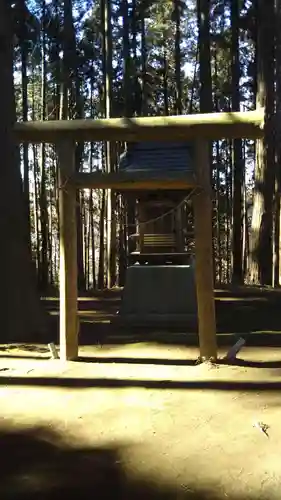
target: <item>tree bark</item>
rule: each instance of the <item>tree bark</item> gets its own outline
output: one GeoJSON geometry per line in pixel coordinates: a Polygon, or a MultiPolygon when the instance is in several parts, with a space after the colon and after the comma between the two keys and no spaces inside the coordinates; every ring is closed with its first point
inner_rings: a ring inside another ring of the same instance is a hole
{"type": "Polygon", "coordinates": [[[175,114],[182,115],[182,93],[181,70],[181,50],[180,46],[181,40],[181,10],[182,8],[180,0],[174,0],[174,6],[173,4],[174,9],[176,26],[175,45],[175,73],[176,87],[175,110],[175,114]]]}
{"type": "Polygon", "coordinates": [[[276,31],[276,114],[277,118],[275,123],[276,129],[276,140],[275,144],[276,148],[276,179],[275,202],[275,220],[274,243],[275,270],[274,275],[274,286],[280,286],[281,282],[281,248],[280,244],[281,228],[280,226],[281,222],[281,120],[281,46],[281,33],[280,29],[281,15],[281,0],[276,0],[276,17],[275,21],[276,31]]]}
{"type": "MultiPolygon", "coordinates": [[[[25,12],[26,7],[25,4],[25,0],[21,0],[19,4],[20,10],[20,34],[21,56],[21,64],[22,86],[22,117],[23,121],[28,121],[28,77],[27,73],[28,55],[28,45],[26,25],[25,12]]],[[[26,236],[30,253],[31,251],[31,240],[30,236],[31,232],[30,207],[29,173],[28,145],[24,143],[23,148],[23,184],[24,198],[26,217],[26,236]]]]}
{"type": "MultiPolygon", "coordinates": [[[[233,210],[233,230],[232,253],[233,258],[232,283],[239,284],[243,283],[242,243],[242,218],[243,214],[242,199],[243,185],[244,177],[243,172],[244,168],[242,150],[242,139],[235,139],[233,142],[233,210]]],[[[232,111],[240,111],[240,69],[239,46],[239,0],[231,0],[231,29],[232,33],[231,50],[232,63],[231,67],[232,79],[232,111]]]]}
{"type": "Polygon", "coordinates": [[[15,119],[15,109],[13,85],[13,34],[11,9],[7,0],[0,0],[0,65],[1,69],[0,90],[0,107],[1,111],[0,126],[0,145],[1,151],[0,174],[0,184],[2,188],[0,200],[0,209],[1,213],[0,222],[1,243],[0,247],[1,287],[0,305],[1,311],[1,341],[23,341],[34,340],[34,333],[40,342],[40,335],[46,331],[45,318],[35,286],[35,274],[26,238],[24,208],[24,200],[19,165],[17,164],[18,156],[13,138],[13,130],[15,119]]]}
{"type": "MultiPolygon", "coordinates": [[[[39,278],[40,290],[45,293],[47,292],[49,281],[49,270],[48,247],[49,232],[48,225],[48,204],[46,188],[47,177],[46,168],[46,161],[47,157],[46,152],[46,145],[42,143],[40,146],[40,191],[39,197],[40,215],[41,237],[41,256],[39,270],[39,278]]],[[[46,51],[46,41],[45,26],[43,25],[42,43],[41,78],[41,119],[43,122],[46,118],[46,80],[47,74],[46,51]]],[[[46,8],[45,1],[42,2],[42,18],[45,19],[46,13],[46,8]]]]}
{"type": "Polygon", "coordinates": [[[274,0],[256,0],[257,10],[257,108],[265,107],[264,138],[258,141],[256,150],[255,183],[249,260],[250,282],[265,285],[272,285],[273,251],[272,245],[273,229],[273,199],[275,176],[274,166],[275,162],[274,139],[272,119],[274,112],[274,51],[275,47],[274,32],[274,0]]]}
{"type": "Polygon", "coordinates": [[[209,113],[213,111],[212,96],[212,85],[211,66],[210,43],[210,0],[197,0],[197,6],[198,28],[199,37],[198,41],[199,45],[199,69],[200,77],[199,75],[200,83],[200,113],[209,113]]]}
{"type": "MultiPolygon", "coordinates": [[[[78,119],[82,117],[82,112],[80,86],[77,67],[77,58],[75,28],[74,25],[72,0],[64,0],[63,42],[62,44],[63,50],[63,66],[62,85],[63,89],[62,96],[62,119],[66,120],[70,118],[78,119]],[[71,116],[72,102],[75,102],[75,114],[71,116]]],[[[85,280],[83,256],[83,243],[81,213],[80,194],[77,190],[76,197],[77,227],[77,255],[78,277],[78,288],[81,292],[85,290],[85,280]]],[[[84,148],[83,141],[80,142],[78,137],[75,154],[76,162],[76,171],[79,172],[84,148]]]]}

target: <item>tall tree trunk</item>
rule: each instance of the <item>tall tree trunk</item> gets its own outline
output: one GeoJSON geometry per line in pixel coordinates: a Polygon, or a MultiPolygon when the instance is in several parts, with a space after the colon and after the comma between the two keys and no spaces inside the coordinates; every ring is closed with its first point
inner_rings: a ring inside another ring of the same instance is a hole
{"type": "MultiPolygon", "coordinates": [[[[33,205],[33,214],[34,226],[35,254],[35,258],[34,260],[36,265],[37,273],[37,282],[39,285],[39,277],[40,255],[40,246],[39,223],[39,206],[38,202],[39,198],[38,193],[38,169],[37,152],[37,148],[35,144],[32,145],[33,159],[33,172],[34,182],[33,205]]],[[[35,104],[35,80],[34,82],[35,76],[35,69],[33,64],[32,70],[33,74],[32,91],[32,121],[36,121],[35,104]]]]}
{"type": "MultiPolygon", "coordinates": [[[[221,197],[221,188],[220,175],[222,162],[221,158],[220,147],[220,142],[218,139],[215,143],[215,161],[217,166],[216,169],[215,185],[216,187],[216,229],[215,233],[216,237],[216,244],[215,261],[216,265],[215,267],[216,271],[215,282],[222,283],[222,256],[221,239],[222,241],[221,232],[221,218],[223,214],[221,214],[221,205],[220,201],[221,197]]],[[[218,87],[218,76],[217,52],[214,50],[214,86],[216,90],[218,87]]],[[[219,106],[218,92],[215,92],[214,99],[214,103],[215,111],[218,112],[220,111],[219,106]]]]}
{"type": "MultiPolygon", "coordinates": [[[[123,29],[123,81],[124,108],[124,115],[129,118],[131,113],[132,107],[132,101],[130,93],[131,89],[130,80],[130,52],[129,29],[128,4],[128,0],[122,0],[122,7],[123,29]]],[[[142,62],[142,68],[143,66],[143,60],[142,62]]]]}
{"type": "MultiPolygon", "coordinates": [[[[130,80],[130,68],[129,64],[130,58],[129,24],[128,13],[128,0],[122,0],[123,30],[123,66],[124,70],[123,72],[124,78],[123,82],[124,102],[124,116],[129,118],[132,111],[131,87],[130,80]]],[[[134,243],[130,237],[131,234],[135,233],[136,229],[135,224],[135,209],[136,203],[134,197],[129,196],[126,198],[127,202],[127,225],[128,247],[129,254],[134,248],[134,243]]],[[[142,61],[142,77],[143,81],[142,110],[142,114],[147,114],[147,110],[146,106],[147,102],[145,97],[146,87],[146,54],[145,31],[145,21],[143,16],[141,22],[141,39],[142,61]]]]}
{"type": "Polygon", "coordinates": [[[126,216],[124,204],[124,200],[121,195],[119,198],[119,286],[124,286],[125,282],[126,264],[127,266],[126,257],[126,232],[125,228],[126,222],[126,216]]]}
{"type": "MultiPolygon", "coordinates": [[[[243,276],[246,276],[247,271],[248,267],[248,263],[249,243],[249,231],[248,216],[247,197],[246,174],[246,167],[244,170],[243,194],[243,244],[242,248],[243,270],[243,276]]],[[[243,150],[243,156],[245,159],[245,153],[243,150]]]]}
{"type": "Polygon", "coordinates": [[[273,256],[272,239],[273,234],[273,199],[275,175],[274,168],[275,159],[274,154],[274,137],[272,125],[272,119],[274,111],[274,31],[272,27],[274,23],[274,0],[256,0],[257,10],[257,102],[257,108],[264,107],[265,111],[264,138],[257,141],[256,156],[254,197],[252,223],[250,243],[250,278],[251,282],[256,283],[260,282],[263,285],[272,285],[273,256]]]}
{"type": "Polygon", "coordinates": [[[37,154],[37,150],[36,145],[33,145],[32,152],[33,150],[33,170],[34,182],[33,205],[33,216],[34,220],[35,252],[35,260],[37,272],[37,281],[40,286],[39,279],[40,254],[40,248],[39,225],[39,209],[38,198],[39,200],[38,191],[38,169],[37,154]]]}
{"type": "MultiPolygon", "coordinates": [[[[210,0],[197,0],[197,13],[198,33],[199,55],[199,77],[200,89],[199,93],[200,103],[200,113],[211,113],[213,109],[212,96],[212,84],[211,63],[210,40],[210,0]]],[[[212,143],[209,143],[209,153],[210,175],[211,186],[213,182],[212,170],[213,166],[212,143]]],[[[213,258],[214,280],[215,282],[215,251],[213,258]]]]}
{"type": "Polygon", "coordinates": [[[132,50],[133,56],[136,62],[138,56],[137,55],[137,38],[138,32],[137,13],[137,0],[132,0],[132,12],[131,17],[132,37],[132,50]]]}
{"type": "Polygon", "coordinates": [[[104,287],[104,260],[105,255],[104,248],[104,235],[105,223],[106,203],[106,199],[105,190],[102,190],[101,195],[100,221],[100,229],[99,234],[100,232],[99,251],[99,258],[98,279],[98,289],[103,289],[104,287]]]}
{"type": "MultiPolygon", "coordinates": [[[[148,114],[148,102],[147,79],[147,51],[146,38],[145,19],[145,15],[143,12],[143,16],[141,18],[141,51],[142,73],[142,87],[141,108],[141,112],[142,116],[147,116],[148,114]]],[[[124,53],[124,57],[126,57],[126,53],[124,53]]],[[[127,40],[127,36],[126,34],[126,38],[127,40]]]]}
{"type": "MultiPolygon", "coordinates": [[[[80,190],[76,190],[76,207],[77,229],[77,255],[78,277],[78,290],[82,292],[86,290],[86,282],[84,266],[85,262],[84,260],[83,247],[83,221],[82,216],[84,208],[83,205],[83,194],[80,190]]],[[[81,83],[76,70],[78,68],[75,68],[76,75],[75,78],[75,103],[76,113],[75,118],[80,119],[84,118],[82,99],[80,88],[81,83]]],[[[82,164],[84,148],[84,142],[79,142],[76,146],[75,154],[76,172],[80,171],[81,164],[82,164]]]]}
{"type": "MultiPolygon", "coordinates": [[[[94,194],[96,194],[96,191],[91,190],[89,200],[89,211],[90,223],[89,221],[90,226],[89,237],[90,238],[89,249],[91,245],[91,263],[90,267],[92,270],[92,279],[90,279],[92,286],[95,291],[96,287],[96,267],[95,234],[94,209],[94,194]]],[[[93,115],[94,105],[94,96],[93,61],[91,67],[92,73],[90,95],[91,115],[93,115]]],[[[90,148],[90,172],[94,171],[93,170],[94,162],[94,145],[95,144],[91,143],[90,148]]]]}
{"type": "Polygon", "coordinates": [[[89,277],[89,279],[92,283],[93,290],[94,289],[96,289],[96,262],[95,241],[95,235],[94,214],[94,208],[93,193],[92,190],[90,194],[89,205],[89,214],[90,220],[89,225],[90,223],[89,237],[90,241],[89,244],[89,248],[91,245],[91,267],[90,265],[88,266],[92,268],[92,277],[91,281],[89,277]]]}
{"type": "MultiPolygon", "coordinates": [[[[242,241],[242,220],[243,208],[242,197],[244,176],[243,173],[244,168],[242,150],[242,139],[235,139],[233,142],[233,203],[233,222],[232,259],[233,266],[232,273],[232,282],[239,285],[243,283],[242,241]]],[[[240,111],[240,69],[239,46],[239,16],[240,12],[239,8],[240,0],[231,0],[231,54],[232,62],[231,67],[232,89],[232,111],[240,111]]]]}
{"type": "Polygon", "coordinates": [[[274,242],[274,259],[275,263],[274,282],[274,286],[280,286],[281,282],[281,247],[280,243],[281,231],[281,160],[281,32],[280,28],[281,18],[281,0],[276,0],[276,15],[275,19],[276,35],[276,119],[275,125],[276,135],[276,140],[275,144],[276,148],[276,178],[275,201],[275,219],[274,242]]]}
{"type": "Polygon", "coordinates": [[[210,0],[197,0],[198,31],[199,41],[198,39],[199,47],[199,69],[200,91],[200,112],[204,113],[208,113],[212,112],[212,87],[211,66],[210,43],[210,0]]]}
{"type": "MultiPolygon", "coordinates": [[[[76,42],[75,31],[73,16],[73,11],[72,0],[64,0],[63,43],[62,41],[63,55],[62,67],[61,90],[61,119],[73,118],[70,111],[75,108],[74,118],[79,118],[82,112],[80,98],[80,85],[77,68],[76,42]]],[[[80,202],[80,194],[77,190],[76,202],[77,201],[76,209],[77,215],[77,255],[78,277],[78,287],[79,291],[85,290],[85,282],[83,256],[83,241],[81,215],[80,202]]],[[[76,170],[79,171],[83,152],[83,145],[78,143],[75,152],[76,170]]]]}
{"type": "Polygon", "coordinates": [[[164,112],[167,117],[169,114],[169,109],[168,90],[168,68],[167,53],[166,48],[164,45],[163,52],[163,83],[164,103],[164,112]]]}
{"type": "Polygon", "coordinates": [[[226,201],[226,218],[227,246],[226,251],[227,273],[227,277],[226,282],[229,283],[231,279],[231,253],[232,231],[232,210],[233,212],[232,203],[232,174],[233,168],[232,161],[233,155],[232,146],[230,149],[230,156],[226,164],[226,188],[227,192],[226,201]]]}
{"type": "MultiPolygon", "coordinates": [[[[48,286],[48,274],[49,270],[48,251],[48,209],[46,187],[47,180],[46,171],[46,147],[43,142],[40,147],[40,192],[39,196],[40,212],[41,234],[41,255],[39,271],[39,276],[40,290],[46,293],[48,286]]],[[[46,117],[46,52],[45,27],[44,23],[46,22],[45,18],[46,16],[45,5],[45,1],[43,0],[42,5],[42,17],[43,21],[42,32],[42,38],[41,81],[41,114],[40,118],[44,121],[46,117]]]]}
{"type": "Polygon", "coordinates": [[[181,39],[181,31],[180,27],[181,19],[181,4],[180,0],[174,0],[174,8],[176,25],[175,48],[175,69],[176,89],[175,110],[176,114],[182,115],[182,93],[181,72],[181,51],[180,47],[181,39]]]}
{"type": "MultiPolygon", "coordinates": [[[[103,46],[104,62],[103,66],[104,82],[104,107],[105,117],[108,118],[112,117],[112,42],[111,13],[111,0],[103,0],[102,5],[103,10],[102,14],[103,32],[103,46]]],[[[107,200],[107,263],[107,287],[110,288],[116,284],[116,210],[115,193],[109,189],[106,194],[107,200]]],[[[106,170],[108,173],[114,170],[113,144],[107,141],[105,152],[106,170]]]]}
{"type": "Polygon", "coordinates": [[[35,333],[39,342],[40,335],[45,332],[45,321],[39,298],[36,291],[35,282],[35,272],[26,240],[24,213],[24,202],[19,165],[17,163],[18,155],[14,143],[13,132],[15,117],[15,108],[13,88],[13,32],[11,8],[6,0],[0,0],[0,65],[1,69],[0,90],[0,107],[1,111],[0,124],[0,148],[1,152],[0,175],[1,196],[0,201],[0,231],[1,237],[0,254],[1,276],[1,341],[26,341],[34,339],[35,333]]]}
{"type": "MultiPolygon", "coordinates": [[[[28,47],[25,12],[25,0],[21,0],[20,4],[21,10],[20,25],[20,35],[21,57],[22,86],[22,117],[23,121],[28,121],[28,78],[27,74],[28,54],[28,47]]],[[[31,240],[30,203],[29,174],[28,144],[23,144],[23,184],[24,200],[26,223],[26,239],[29,250],[31,254],[31,240]]]]}
{"type": "Polygon", "coordinates": [[[220,158],[220,154],[219,141],[216,141],[215,145],[216,147],[216,161],[217,165],[216,174],[216,241],[217,247],[216,258],[217,262],[216,271],[216,281],[221,284],[222,280],[222,269],[221,264],[222,260],[221,243],[221,215],[220,198],[221,194],[220,179],[220,169],[219,167],[221,162],[220,158]]]}

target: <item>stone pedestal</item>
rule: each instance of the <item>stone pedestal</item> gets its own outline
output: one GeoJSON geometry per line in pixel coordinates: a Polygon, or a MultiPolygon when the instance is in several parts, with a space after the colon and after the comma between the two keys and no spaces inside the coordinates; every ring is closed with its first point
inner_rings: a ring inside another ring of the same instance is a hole
{"type": "Polygon", "coordinates": [[[127,268],[126,279],[120,310],[118,316],[118,321],[125,324],[135,326],[175,327],[182,326],[197,327],[197,305],[195,281],[195,271],[193,265],[161,265],[153,266],[136,264],[127,268]]]}

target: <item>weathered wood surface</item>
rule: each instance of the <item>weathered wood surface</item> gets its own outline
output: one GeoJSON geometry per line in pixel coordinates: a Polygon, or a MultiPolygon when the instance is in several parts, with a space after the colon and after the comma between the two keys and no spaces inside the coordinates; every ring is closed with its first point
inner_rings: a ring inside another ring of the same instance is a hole
{"type": "Polygon", "coordinates": [[[162,116],[150,117],[128,118],[94,119],[74,120],[16,122],[14,129],[15,139],[19,142],[37,143],[44,142],[48,143],[59,142],[62,138],[78,141],[131,141],[135,142],[160,140],[167,141],[187,141],[194,140],[200,137],[210,140],[216,140],[222,138],[250,138],[254,139],[263,136],[264,109],[245,112],[198,114],[178,116],[160,117],[162,116]]]}
{"type": "Polygon", "coordinates": [[[67,183],[67,178],[75,171],[75,144],[70,141],[62,141],[58,147],[59,165],[59,181],[60,185],[59,194],[59,222],[60,244],[60,359],[64,361],[77,359],[78,355],[78,314],[77,291],[77,232],[76,209],[76,191],[75,187],[67,183]]]}
{"type": "Polygon", "coordinates": [[[196,256],[195,259],[196,281],[198,313],[200,357],[204,360],[217,359],[216,324],[214,290],[213,255],[212,230],[212,206],[210,172],[209,149],[207,141],[198,140],[196,144],[196,165],[198,181],[203,189],[198,192],[194,197],[193,201],[194,211],[195,247],[196,256]]]}

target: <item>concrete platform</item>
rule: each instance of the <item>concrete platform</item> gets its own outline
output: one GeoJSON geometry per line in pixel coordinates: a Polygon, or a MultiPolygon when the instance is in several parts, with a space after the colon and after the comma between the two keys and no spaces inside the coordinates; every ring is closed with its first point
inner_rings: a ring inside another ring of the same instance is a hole
{"type": "Polygon", "coordinates": [[[197,302],[194,273],[194,265],[164,265],[160,266],[138,265],[134,265],[127,268],[126,282],[124,287],[120,310],[116,318],[117,322],[126,325],[162,327],[171,327],[176,325],[197,327],[197,302]]]}

